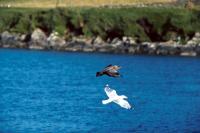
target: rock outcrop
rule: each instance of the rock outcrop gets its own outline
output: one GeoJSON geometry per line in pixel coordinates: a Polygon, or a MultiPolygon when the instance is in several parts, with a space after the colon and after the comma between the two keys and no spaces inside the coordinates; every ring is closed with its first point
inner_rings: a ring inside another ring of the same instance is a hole
{"type": "Polygon", "coordinates": [[[0,47],[7,48],[24,48],[28,49],[47,50],[71,51],[94,52],[120,53],[129,54],[137,54],[160,55],[170,55],[193,56],[199,56],[200,54],[200,34],[199,32],[195,33],[195,34],[185,45],[181,44],[180,39],[176,39],[179,41],[175,41],[171,40],[166,42],[146,42],[138,43],[134,38],[125,36],[121,39],[117,38],[115,38],[112,40],[105,41],[100,37],[99,36],[92,38],[86,38],[83,36],[78,37],[74,37],[67,41],[56,32],[52,32],[48,37],[41,29],[36,29],[33,33],[29,35],[23,34],[13,34],[6,31],[0,34],[0,47]]]}

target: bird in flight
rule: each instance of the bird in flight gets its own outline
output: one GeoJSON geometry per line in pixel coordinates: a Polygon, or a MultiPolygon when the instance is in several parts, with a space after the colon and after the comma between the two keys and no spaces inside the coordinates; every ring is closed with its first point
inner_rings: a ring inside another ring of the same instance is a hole
{"type": "Polygon", "coordinates": [[[105,75],[112,77],[119,77],[120,75],[118,71],[121,67],[116,65],[110,65],[112,64],[109,65],[106,67],[101,71],[96,73],[96,77],[100,76],[105,75]]]}
{"type": "Polygon", "coordinates": [[[129,98],[124,95],[119,95],[121,96],[117,95],[117,94],[115,90],[108,87],[110,86],[106,85],[106,88],[105,86],[104,90],[106,93],[109,99],[105,100],[102,100],[102,104],[107,104],[113,102],[119,105],[123,108],[127,109],[131,109],[131,105],[129,104],[127,100],[125,100],[125,99],[129,98]]]}

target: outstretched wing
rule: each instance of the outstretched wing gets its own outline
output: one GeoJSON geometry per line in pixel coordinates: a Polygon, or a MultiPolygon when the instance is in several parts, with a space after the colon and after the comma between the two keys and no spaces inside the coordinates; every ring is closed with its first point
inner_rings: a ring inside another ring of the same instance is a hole
{"type": "Polygon", "coordinates": [[[111,64],[107,66],[102,70],[105,71],[111,71],[113,67],[113,65],[111,64]]]}
{"type": "Polygon", "coordinates": [[[108,97],[112,99],[113,98],[118,96],[115,90],[110,88],[109,88],[107,85],[104,89],[108,97]]]}
{"type": "Polygon", "coordinates": [[[106,72],[107,75],[111,77],[119,77],[121,75],[117,72],[114,73],[110,72],[106,72]]]}
{"type": "Polygon", "coordinates": [[[109,64],[109,65],[105,67],[105,69],[112,66],[112,64],[109,64]]]}
{"type": "Polygon", "coordinates": [[[122,107],[127,109],[131,109],[131,105],[128,103],[129,102],[123,99],[120,99],[112,101],[118,104],[122,107]]]}
{"type": "Polygon", "coordinates": [[[114,73],[118,73],[117,72],[121,67],[116,65],[112,66],[112,65],[107,67],[103,70],[106,71],[114,73]]]}

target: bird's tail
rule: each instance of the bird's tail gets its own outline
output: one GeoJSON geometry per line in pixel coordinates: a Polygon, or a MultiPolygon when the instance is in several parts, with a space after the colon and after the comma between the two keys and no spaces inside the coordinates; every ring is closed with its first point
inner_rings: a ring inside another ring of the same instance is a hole
{"type": "Polygon", "coordinates": [[[96,77],[101,76],[104,74],[101,72],[97,72],[96,75],[96,77]]]}

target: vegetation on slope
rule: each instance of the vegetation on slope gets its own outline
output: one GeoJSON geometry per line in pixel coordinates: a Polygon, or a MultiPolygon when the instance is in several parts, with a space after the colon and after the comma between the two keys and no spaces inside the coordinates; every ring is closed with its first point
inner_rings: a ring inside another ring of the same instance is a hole
{"type": "Polygon", "coordinates": [[[152,39],[149,34],[153,33],[157,36],[162,36],[162,41],[169,40],[173,36],[181,36],[183,40],[193,35],[195,32],[200,31],[200,10],[188,10],[181,8],[155,8],[148,7],[144,8],[69,8],[45,9],[41,9],[35,10],[31,8],[0,8],[0,32],[7,31],[30,34],[34,29],[38,27],[42,29],[48,36],[53,30],[58,32],[66,37],[66,39],[72,36],[77,36],[81,35],[89,37],[100,36],[105,40],[112,39],[116,37],[121,38],[124,36],[138,37],[141,41],[159,41],[161,40],[152,39]],[[137,22],[142,22],[142,24],[137,22]],[[148,30],[150,33],[148,34],[148,30]]]}

